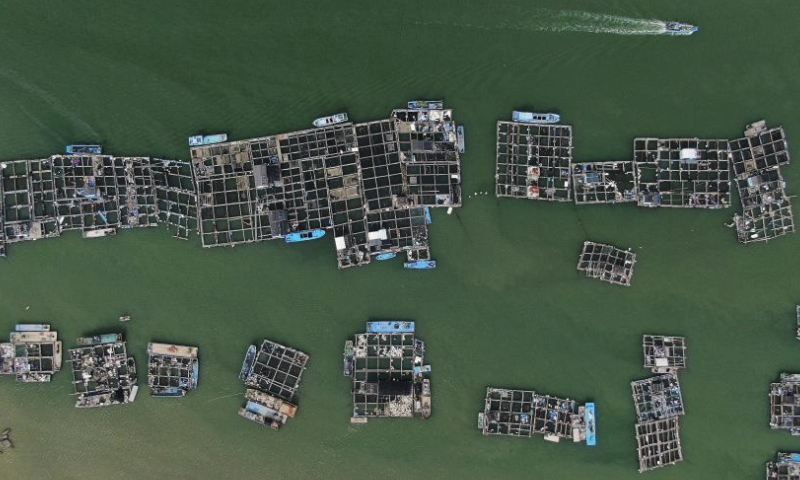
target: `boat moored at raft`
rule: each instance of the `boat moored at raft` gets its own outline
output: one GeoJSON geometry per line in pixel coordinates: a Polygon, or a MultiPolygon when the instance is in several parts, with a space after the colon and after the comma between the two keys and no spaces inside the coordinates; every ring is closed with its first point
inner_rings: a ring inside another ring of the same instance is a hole
{"type": "Polygon", "coordinates": [[[443,110],[443,101],[439,100],[414,100],[408,102],[407,106],[408,110],[443,110]]]}
{"type": "Polygon", "coordinates": [[[221,134],[203,135],[195,135],[189,137],[189,146],[200,146],[213,144],[225,142],[229,139],[226,133],[219,133],[221,134]]]}
{"type": "Polygon", "coordinates": [[[553,113],[539,113],[520,111],[512,111],[512,121],[520,123],[543,124],[552,124],[560,122],[560,115],[553,113]]]}
{"type": "Polygon", "coordinates": [[[74,145],[67,145],[65,149],[67,154],[87,154],[98,155],[102,154],[102,145],[84,145],[76,144],[74,145]]]}
{"type": "Polygon", "coordinates": [[[239,377],[242,382],[246,380],[252,370],[254,364],[257,351],[257,347],[254,345],[250,345],[248,348],[244,362],[243,362],[239,377]]]}
{"type": "Polygon", "coordinates": [[[333,115],[325,117],[321,117],[314,120],[313,125],[319,128],[333,125],[348,122],[348,117],[347,113],[338,113],[333,115]]]}
{"type": "Polygon", "coordinates": [[[321,229],[314,229],[305,231],[289,233],[285,237],[285,243],[295,243],[318,239],[322,237],[326,234],[325,230],[321,229]]]}
{"type": "Polygon", "coordinates": [[[680,22],[674,21],[670,21],[665,23],[665,33],[671,35],[691,35],[699,31],[699,27],[691,24],[680,22]]]}
{"type": "Polygon", "coordinates": [[[388,251],[390,252],[384,252],[375,256],[375,260],[380,261],[384,261],[392,259],[396,257],[396,253],[394,252],[388,251]]]}
{"type": "Polygon", "coordinates": [[[415,261],[404,262],[404,269],[436,269],[436,260],[417,260],[415,261]]]}

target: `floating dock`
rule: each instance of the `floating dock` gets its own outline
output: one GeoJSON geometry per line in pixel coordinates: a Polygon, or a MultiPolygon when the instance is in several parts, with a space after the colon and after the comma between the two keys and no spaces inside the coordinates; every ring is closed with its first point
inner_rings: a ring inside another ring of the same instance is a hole
{"type": "Polygon", "coordinates": [[[10,333],[10,339],[8,343],[0,343],[0,374],[15,375],[16,382],[33,383],[50,382],[53,374],[60,371],[62,363],[62,342],[58,339],[57,332],[50,330],[50,326],[46,324],[17,324],[15,331],[10,333]]]}
{"type": "Polygon", "coordinates": [[[69,349],[69,361],[72,365],[74,394],[78,396],[75,406],[79,408],[91,408],[130,403],[134,401],[138,392],[136,367],[134,358],[127,355],[126,344],[121,334],[108,334],[97,336],[78,339],[78,348],[69,349]]]}
{"type": "Polygon", "coordinates": [[[487,387],[483,411],[478,416],[478,427],[484,435],[501,435],[521,437],[531,437],[535,434],[543,435],[545,440],[558,443],[562,438],[570,439],[574,442],[585,442],[589,445],[596,445],[595,414],[594,402],[582,406],[570,399],[541,394],[531,390],[518,390],[502,388],[487,387]]]}
{"type": "Polygon", "coordinates": [[[360,124],[346,123],[264,137],[190,148],[200,207],[200,233],[203,246],[228,246],[284,238],[294,233],[315,230],[331,230],[339,268],[368,265],[373,257],[406,251],[408,258],[430,260],[425,207],[457,207],[461,205],[461,166],[456,125],[451,110],[433,109],[417,105],[416,109],[395,109],[389,118],[360,124]]]}
{"type": "Polygon", "coordinates": [[[745,136],[731,142],[733,166],[742,207],[742,213],[734,215],[734,223],[739,241],[746,244],[754,242],[767,241],[794,232],[793,214],[791,209],[790,198],[785,191],[786,184],[781,173],[781,167],[789,163],[790,157],[783,127],[769,128],[763,119],[746,127],[745,136]]]}
{"type": "Polygon", "coordinates": [[[644,368],[650,369],[654,373],[658,374],[667,373],[675,373],[679,370],[686,367],[686,353],[687,349],[684,337],[674,336],[650,335],[643,335],[644,368]]]}
{"type": "Polygon", "coordinates": [[[610,245],[586,241],[584,244],[578,260],[577,270],[585,273],[586,277],[595,278],[608,283],[625,286],[630,286],[637,255],[629,249],[623,250],[610,245]]]}
{"type": "Polygon", "coordinates": [[[638,189],[637,204],[641,207],[664,207],[713,209],[730,207],[731,175],[730,146],[728,140],[718,139],[678,138],[635,138],[634,143],[634,160],[638,189]]]}
{"type": "Polygon", "coordinates": [[[276,430],[280,429],[290,418],[294,418],[298,408],[295,400],[302,376],[309,358],[306,353],[264,339],[259,349],[254,346],[249,347],[245,359],[240,376],[247,388],[245,394],[245,405],[239,409],[239,416],[276,430]]]}
{"type": "Polygon", "coordinates": [[[770,407],[770,428],[777,430],[788,430],[793,436],[800,436],[800,374],[795,374],[781,373],[779,382],[771,384],[769,393],[770,407]]]}
{"type": "Polygon", "coordinates": [[[367,322],[367,332],[356,334],[353,340],[346,342],[344,354],[345,374],[352,377],[353,411],[352,424],[365,423],[370,418],[390,417],[395,418],[412,418],[416,416],[427,418],[431,416],[431,391],[428,376],[431,370],[429,365],[425,365],[425,342],[415,337],[415,322],[391,320],[392,321],[367,322]]]}
{"type": "Polygon", "coordinates": [[[766,480],[796,480],[800,479],[800,453],[782,453],[778,452],[776,456],[775,460],[766,463],[766,480]]]}
{"type": "Polygon", "coordinates": [[[572,163],[572,182],[574,190],[574,198],[575,204],[608,204],[636,202],[637,198],[636,177],[634,171],[634,163],[630,161],[609,161],[605,162],[572,163]]]}
{"type": "Polygon", "coordinates": [[[572,201],[571,177],[572,173],[573,148],[572,126],[557,124],[534,124],[518,122],[498,121],[496,143],[496,186],[495,193],[497,197],[506,197],[565,202],[572,201]]]}
{"type": "Polygon", "coordinates": [[[199,376],[198,347],[158,343],[148,343],[148,385],[150,389],[150,395],[156,397],[182,397],[188,392],[197,388],[199,376]]]}

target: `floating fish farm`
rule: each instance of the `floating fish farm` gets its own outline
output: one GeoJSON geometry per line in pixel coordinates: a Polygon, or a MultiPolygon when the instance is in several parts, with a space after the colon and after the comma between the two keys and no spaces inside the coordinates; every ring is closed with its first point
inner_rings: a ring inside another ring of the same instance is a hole
{"type": "Polygon", "coordinates": [[[778,430],[788,430],[791,434],[796,436],[800,435],[800,374],[795,374],[781,373],[779,382],[770,384],[769,398],[770,402],[770,428],[778,430]]]}
{"type": "Polygon", "coordinates": [[[188,392],[197,388],[199,375],[198,347],[156,343],[149,343],[147,348],[148,354],[148,385],[150,389],[150,395],[156,397],[182,397],[188,392]]]}
{"type": "Polygon", "coordinates": [[[633,140],[633,160],[627,161],[573,162],[572,126],[561,124],[559,115],[514,112],[514,121],[497,121],[495,196],[567,202],[573,200],[576,205],[630,203],[647,208],[662,207],[708,209],[730,208],[732,183],[736,185],[742,205],[742,212],[735,215],[733,224],[740,242],[747,243],[770,240],[794,231],[793,215],[780,168],[789,163],[788,144],[782,127],[769,128],[763,120],[747,125],[744,137],[736,140],[719,139],[638,137],[633,140]]]}
{"type": "Polygon", "coordinates": [[[356,124],[348,122],[346,115],[311,129],[230,142],[225,134],[191,137],[190,162],[138,157],[103,156],[100,146],[68,146],[68,154],[33,160],[0,162],[0,257],[5,255],[6,244],[60,236],[64,231],[79,230],[86,239],[114,235],[119,229],[165,225],[181,240],[198,231],[203,247],[226,246],[277,239],[292,243],[316,239],[332,233],[339,269],[404,255],[406,269],[430,269],[436,266],[429,249],[428,230],[431,220],[430,209],[461,207],[461,155],[464,143],[463,128],[455,124],[452,112],[437,101],[413,101],[406,108],[393,110],[388,119],[356,124]]]}
{"type": "Polygon", "coordinates": [[[766,463],[766,480],[800,480],[800,454],[796,453],[777,453],[775,460],[766,463]]]}
{"type": "Polygon", "coordinates": [[[309,358],[305,353],[265,339],[259,348],[252,344],[248,349],[239,376],[246,386],[245,397],[245,405],[239,409],[239,415],[258,424],[278,430],[291,418],[295,417],[297,411],[296,398],[302,376],[309,358]]]}
{"type": "Polygon", "coordinates": [[[686,365],[686,350],[684,338],[658,335],[643,335],[644,366],[658,375],[631,383],[632,393],[637,419],[635,427],[639,462],[639,471],[644,472],[683,461],[680,433],[679,417],[685,414],[682,390],[676,373],[686,365]]]}
{"type": "Polygon", "coordinates": [[[133,357],[129,357],[126,350],[126,343],[120,334],[105,334],[91,337],[79,338],[77,342],[79,346],[69,350],[69,361],[72,365],[74,394],[78,396],[75,406],[79,408],[92,408],[131,403],[135,400],[138,391],[135,361],[133,357]]]}
{"type": "Polygon", "coordinates": [[[17,324],[14,332],[10,333],[9,343],[0,343],[0,374],[15,375],[16,382],[31,383],[50,382],[52,375],[61,370],[62,360],[62,342],[58,339],[57,332],[51,330],[48,324],[17,324]]]}
{"type": "Polygon", "coordinates": [[[485,435],[501,435],[521,437],[531,437],[536,434],[542,435],[545,440],[558,443],[562,438],[570,439],[574,442],[584,442],[588,445],[596,445],[595,412],[594,402],[580,405],[573,400],[538,393],[534,391],[487,387],[484,409],[478,416],[478,429],[485,435]]]}
{"type": "Polygon", "coordinates": [[[584,272],[587,277],[595,278],[608,283],[625,286],[629,286],[632,279],[633,271],[636,260],[636,254],[630,250],[623,250],[610,245],[586,241],[578,259],[577,271],[584,272]]]}
{"type": "Polygon", "coordinates": [[[415,322],[405,321],[368,321],[366,332],[357,334],[345,343],[344,356],[344,373],[352,378],[353,413],[351,423],[366,423],[369,418],[391,417],[396,418],[431,417],[430,365],[425,364],[425,343],[416,337],[415,322]]]}

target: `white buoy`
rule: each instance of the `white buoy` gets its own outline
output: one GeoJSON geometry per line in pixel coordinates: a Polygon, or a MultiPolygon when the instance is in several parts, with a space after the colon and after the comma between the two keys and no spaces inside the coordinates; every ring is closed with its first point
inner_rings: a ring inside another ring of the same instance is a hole
{"type": "Polygon", "coordinates": [[[453,207],[449,207],[447,211],[447,213],[448,215],[452,214],[453,210],[453,207]]]}

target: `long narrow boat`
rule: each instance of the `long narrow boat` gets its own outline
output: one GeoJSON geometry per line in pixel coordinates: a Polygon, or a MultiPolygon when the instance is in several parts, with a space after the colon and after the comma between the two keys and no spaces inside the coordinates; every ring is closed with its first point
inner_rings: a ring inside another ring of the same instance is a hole
{"type": "Polygon", "coordinates": [[[405,262],[404,264],[404,268],[409,269],[432,269],[436,268],[436,260],[415,260],[417,261],[405,262]]]}
{"type": "Polygon", "coordinates": [[[102,154],[102,149],[101,145],[80,145],[77,144],[73,145],[66,145],[66,154],[102,154]]]}
{"type": "Polygon", "coordinates": [[[343,123],[348,121],[348,117],[347,113],[338,113],[333,115],[325,117],[321,117],[314,120],[313,125],[316,127],[323,127],[343,123]]]}
{"type": "Polygon", "coordinates": [[[586,428],[586,444],[590,446],[596,446],[596,432],[595,409],[595,404],[591,402],[585,404],[584,416],[586,428]]]}
{"type": "Polygon", "coordinates": [[[560,115],[553,113],[539,113],[519,111],[513,111],[512,118],[514,122],[537,124],[549,124],[558,123],[560,120],[560,115]]]}
{"type": "Polygon", "coordinates": [[[674,21],[665,22],[665,33],[671,35],[691,35],[699,31],[699,27],[691,24],[680,22],[674,21]]]}
{"type": "Polygon", "coordinates": [[[460,125],[456,128],[457,134],[457,139],[456,144],[458,152],[462,154],[465,152],[464,128],[464,127],[460,125]]]}
{"type": "Polygon", "coordinates": [[[301,242],[318,239],[324,236],[326,232],[322,229],[313,229],[299,232],[295,232],[287,234],[285,238],[285,243],[294,243],[301,242]]]}
{"type": "Polygon", "coordinates": [[[213,144],[225,142],[229,139],[226,133],[219,133],[221,134],[203,135],[195,135],[189,137],[189,146],[200,146],[213,144]]]}
{"type": "Polygon", "coordinates": [[[250,374],[255,361],[256,356],[257,352],[257,347],[254,345],[250,345],[248,348],[244,362],[243,362],[241,371],[239,376],[240,380],[245,381],[250,374]]]}
{"type": "Polygon", "coordinates": [[[410,110],[443,110],[443,101],[439,100],[415,100],[408,102],[407,107],[410,110]]]}
{"type": "Polygon", "coordinates": [[[383,261],[392,259],[396,257],[396,253],[391,251],[389,252],[384,252],[376,256],[375,259],[379,261],[383,261]]]}

